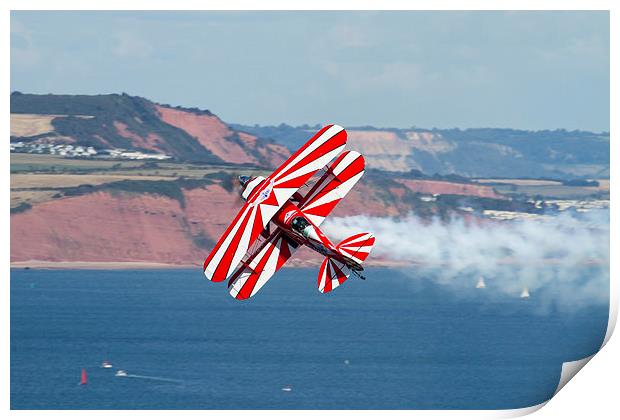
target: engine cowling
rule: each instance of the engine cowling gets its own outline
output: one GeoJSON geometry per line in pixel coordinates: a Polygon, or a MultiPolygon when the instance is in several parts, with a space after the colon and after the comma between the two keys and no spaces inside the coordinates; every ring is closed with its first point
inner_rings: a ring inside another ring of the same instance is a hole
{"type": "Polygon", "coordinates": [[[303,214],[299,208],[296,205],[289,201],[282,207],[273,220],[274,222],[283,228],[288,229],[292,229],[292,224],[293,220],[297,217],[303,216],[303,214]]]}

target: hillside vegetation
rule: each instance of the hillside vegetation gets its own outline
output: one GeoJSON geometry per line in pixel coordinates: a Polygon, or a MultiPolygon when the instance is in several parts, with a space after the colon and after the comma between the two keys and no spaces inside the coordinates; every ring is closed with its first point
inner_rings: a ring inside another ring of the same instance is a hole
{"type": "Polygon", "coordinates": [[[239,162],[265,166],[269,166],[282,159],[285,148],[271,149],[253,136],[233,130],[212,113],[206,110],[175,108],[165,105],[156,104],[144,98],[121,94],[97,95],[37,95],[14,92],[10,96],[12,133],[11,141],[50,143],[67,143],[101,150],[114,148],[166,154],[181,162],[218,163],[228,163],[227,157],[219,152],[223,147],[237,152],[230,155],[231,160],[240,155],[244,156],[239,162]],[[208,129],[213,136],[202,136],[192,131],[196,123],[208,129]],[[37,126],[29,131],[22,127],[30,121],[38,121],[37,126]],[[188,120],[195,124],[184,124],[188,120]]]}

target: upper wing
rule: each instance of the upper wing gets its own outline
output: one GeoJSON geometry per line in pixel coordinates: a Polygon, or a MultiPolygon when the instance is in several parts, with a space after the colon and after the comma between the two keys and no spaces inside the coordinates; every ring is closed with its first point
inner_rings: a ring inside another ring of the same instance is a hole
{"type": "Polygon", "coordinates": [[[326,170],[325,174],[319,179],[302,199],[299,204],[299,207],[303,212],[315,225],[319,226],[325,218],[363,175],[365,166],[364,158],[358,152],[352,151],[348,151],[341,154],[326,170]]]}
{"type": "Polygon", "coordinates": [[[347,137],[346,132],[341,126],[331,125],[322,129],[258,186],[252,192],[244,205],[228,228],[219,240],[205,261],[204,266],[205,275],[211,280],[216,282],[224,280],[232,274],[250,246],[257,238],[275,214],[294,193],[316,172],[332,160],[345,146],[347,137]]]}
{"type": "Polygon", "coordinates": [[[229,283],[230,288],[229,293],[238,300],[244,300],[254,295],[284,264],[291,256],[297,248],[298,244],[286,236],[281,229],[277,228],[270,236],[260,247],[248,261],[243,263],[239,268],[232,276],[229,283]]]}

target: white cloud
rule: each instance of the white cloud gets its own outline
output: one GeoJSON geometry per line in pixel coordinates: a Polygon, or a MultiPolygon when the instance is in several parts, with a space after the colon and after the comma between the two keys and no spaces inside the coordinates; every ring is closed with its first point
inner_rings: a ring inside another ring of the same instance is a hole
{"type": "Polygon", "coordinates": [[[267,124],[279,121],[299,124],[337,117],[351,125],[443,127],[497,126],[534,129],[555,128],[609,130],[609,39],[608,14],[597,12],[346,12],[39,12],[12,12],[12,87],[23,91],[92,92],[138,88],[145,95],[165,102],[192,103],[226,114],[228,120],[267,124]],[[68,57],[76,57],[89,71],[87,84],[76,69],[53,81],[49,77],[49,70],[68,57]],[[287,109],[255,101],[255,91],[270,90],[286,96],[287,109]],[[194,87],[212,81],[209,96],[194,87]],[[174,83],[160,83],[174,74],[174,83]],[[27,27],[31,39],[20,33],[27,27]]]}
{"type": "Polygon", "coordinates": [[[323,60],[319,65],[322,70],[332,78],[340,85],[345,87],[349,90],[362,92],[382,90],[413,91],[420,83],[422,75],[420,71],[420,67],[415,63],[399,62],[372,63],[352,62],[329,60],[323,60]]]}
{"type": "Polygon", "coordinates": [[[137,34],[127,31],[118,32],[114,37],[116,42],[112,50],[115,55],[125,58],[134,58],[145,59],[150,57],[154,50],[154,47],[146,40],[137,34]]]}
{"type": "Polygon", "coordinates": [[[375,44],[370,36],[368,29],[360,25],[340,24],[334,27],[330,32],[328,37],[329,43],[332,48],[360,48],[373,47],[375,44]]]}
{"type": "Polygon", "coordinates": [[[24,24],[19,20],[12,17],[11,20],[10,30],[11,44],[11,62],[16,65],[22,67],[31,67],[39,63],[42,58],[41,52],[36,48],[35,48],[32,34],[24,24]]]}

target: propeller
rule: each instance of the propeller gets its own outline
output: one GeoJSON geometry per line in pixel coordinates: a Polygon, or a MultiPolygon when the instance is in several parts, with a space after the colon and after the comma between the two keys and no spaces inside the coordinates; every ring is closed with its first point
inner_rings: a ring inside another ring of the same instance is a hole
{"type": "MultiPolygon", "coordinates": [[[[237,177],[237,188],[234,201],[233,201],[232,205],[236,209],[240,209],[238,208],[242,207],[245,202],[242,197],[241,195],[244,189],[246,181],[247,182],[249,178],[250,177],[242,176],[244,175],[237,177]]],[[[233,184],[235,183],[233,179],[233,184]]]]}

